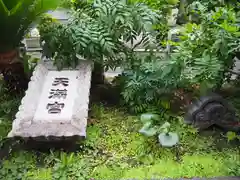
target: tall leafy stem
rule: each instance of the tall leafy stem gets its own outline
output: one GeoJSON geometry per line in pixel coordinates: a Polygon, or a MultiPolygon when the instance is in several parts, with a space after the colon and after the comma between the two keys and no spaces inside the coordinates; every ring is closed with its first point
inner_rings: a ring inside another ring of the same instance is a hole
{"type": "MultiPolygon", "coordinates": [[[[90,4],[86,3],[83,8],[79,8],[75,11],[72,12],[72,16],[68,23],[63,25],[50,25],[48,31],[45,31],[40,28],[40,32],[43,41],[45,41],[48,50],[54,59],[60,69],[65,66],[68,66],[73,60],[80,56],[84,57],[86,59],[92,60],[101,63],[107,67],[113,68],[120,65],[129,63],[125,57],[131,52],[131,48],[124,43],[134,39],[141,33],[144,35],[148,34],[148,30],[158,17],[158,15],[147,6],[142,4],[129,3],[125,1],[109,0],[97,0],[90,4]],[[61,36],[50,36],[47,34],[61,34],[61,36]],[[69,43],[70,47],[65,46],[63,45],[69,43]]],[[[146,44],[151,41],[148,38],[146,44]]]]}
{"type": "Polygon", "coordinates": [[[224,82],[229,79],[230,74],[227,70],[231,69],[234,63],[233,57],[239,52],[239,26],[237,25],[239,17],[233,8],[225,7],[221,7],[209,12],[205,6],[201,4],[197,4],[202,6],[197,12],[201,20],[199,24],[191,23],[186,24],[180,34],[180,42],[176,43],[176,48],[173,53],[170,53],[169,60],[165,60],[154,57],[152,59],[160,59],[155,61],[143,63],[138,71],[134,71],[130,74],[125,75],[125,81],[122,95],[125,103],[131,108],[138,112],[145,112],[150,106],[161,107],[161,101],[162,97],[167,97],[166,92],[169,94],[173,94],[180,88],[188,89],[193,87],[197,87],[195,91],[201,94],[217,88],[221,87],[224,82]]]}

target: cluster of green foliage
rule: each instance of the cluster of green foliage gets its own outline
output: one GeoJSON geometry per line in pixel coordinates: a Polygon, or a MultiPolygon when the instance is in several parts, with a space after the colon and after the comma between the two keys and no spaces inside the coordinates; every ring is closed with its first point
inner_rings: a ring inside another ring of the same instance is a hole
{"type": "Polygon", "coordinates": [[[231,7],[220,7],[213,11],[207,11],[207,8],[203,4],[197,3],[191,5],[192,10],[199,15],[200,23],[196,24],[190,22],[184,25],[180,34],[180,42],[174,43],[176,46],[175,50],[163,59],[155,56],[151,59],[149,58],[129,73],[124,76],[121,83],[123,87],[122,95],[126,104],[137,112],[144,112],[152,105],[156,107],[161,107],[161,98],[173,94],[178,88],[188,89],[193,86],[200,86],[197,90],[197,94],[202,94],[221,87],[223,83],[229,80],[231,76],[228,69],[232,69],[234,64],[234,58],[240,50],[239,18],[239,14],[231,7]]]}
{"type": "Polygon", "coordinates": [[[176,52],[178,53],[177,58],[183,58],[181,59],[185,64],[186,76],[190,71],[192,76],[187,78],[193,83],[209,84],[211,88],[219,85],[221,86],[225,79],[229,80],[230,76],[227,74],[229,69],[232,69],[234,61],[233,58],[235,57],[236,53],[240,51],[239,40],[240,35],[239,32],[240,27],[237,25],[239,18],[236,12],[231,8],[220,7],[213,12],[206,12],[202,5],[200,11],[198,11],[201,21],[199,25],[193,24],[186,24],[186,30],[183,36],[182,41],[177,48],[176,52]]]}
{"type": "Polygon", "coordinates": [[[179,74],[181,73],[181,67],[178,63],[178,60],[170,64],[168,61],[164,61],[160,56],[158,59],[153,58],[150,62],[145,62],[143,63],[133,70],[128,71],[117,78],[116,78],[115,82],[118,86],[122,87],[121,90],[125,106],[129,106],[130,110],[134,112],[142,112],[155,110],[159,111],[161,107],[164,109],[168,109],[169,100],[169,96],[171,96],[172,92],[178,88],[185,87],[184,81],[180,78],[179,74]]]}
{"type": "MultiPolygon", "coordinates": [[[[34,180],[62,180],[70,179],[74,180],[99,179],[118,179],[141,178],[168,178],[199,177],[234,176],[239,176],[239,149],[234,147],[231,142],[227,142],[225,137],[216,132],[207,135],[199,134],[192,128],[185,125],[182,121],[181,117],[174,118],[168,121],[172,124],[171,131],[177,131],[182,140],[176,148],[162,148],[159,143],[157,138],[148,138],[138,133],[138,130],[142,125],[137,116],[132,116],[123,111],[113,108],[107,108],[102,105],[92,105],[90,117],[92,123],[88,125],[87,138],[83,145],[81,145],[81,151],[74,153],[67,153],[56,151],[49,153],[40,153],[25,151],[13,152],[10,158],[3,161],[0,166],[0,179],[11,180],[15,179],[34,180]]],[[[14,115],[20,102],[21,97],[7,96],[6,91],[1,91],[1,102],[6,105],[1,109],[0,115],[3,120],[0,124],[0,136],[4,138],[11,128],[11,115],[14,115]]],[[[161,118],[158,123],[164,123],[167,119],[161,118]]]]}
{"type": "Polygon", "coordinates": [[[177,8],[175,7],[179,4],[179,0],[138,0],[148,5],[154,9],[158,10],[159,13],[161,18],[160,17],[159,22],[154,25],[155,30],[158,32],[157,37],[156,37],[158,41],[159,44],[163,45],[162,42],[166,41],[168,36],[168,31],[169,33],[170,28],[168,24],[168,19],[171,13],[173,8],[177,8]]]}
{"type": "MultiPolygon", "coordinates": [[[[163,58],[151,52],[145,59],[140,59],[134,52],[134,48],[128,47],[123,41],[133,41],[138,35],[143,34],[142,42],[147,47],[150,43],[149,34],[149,27],[159,18],[159,14],[143,4],[113,0],[97,0],[92,3],[73,1],[74,8],[72,19],[66,24],[61,24],[48,17],[44,18],[39,26],[46,56],[54,58],[56,65],[60,68],[64,66],[75,66],[81,57],[99,62],[106,66],[112,68],[121,65],[127,70],[120,78],[119,82],[125,104],[138,112],[149,110],[159,113],[159,106],[168,111],[170,104],[168,100],[163,99],[179,88],[187,88],[192,85],[200,84],[200,91],[215,87],[219,84],[216,80],[224,80],[227,76],[226,71],[232,67],[232,58],[239,49],[239,35],[238,16],[235,9],[227,7],[222,7],[213,11],[209,12],[204,4],[196,3],[191,7],[198,6],[199,20],[199,24],[189,23],[184,26],[184,30],[181,34],[181,40],[177,45],[175,53],[163,58]]],[[[88,127],[87,139],[81,147],[83,151],[73,154],[54,152],[47,155],[28,152],[15,152],[11,159],[5,160],[0,164],[0,179],[50,180],[54,179],[58,180],[68,179],[77,180],[94,178],[98,179],[141,178],[174,178],[191,177],[240,176],[239,149],[234,147],[219,133],[204,136],[197,133],[195,129],[185,125],[180,117],[171,116],[164,112],[159,115],[151,114],[143,114],[140,119],[136,116],[132,116],[123,111],[97,105],[91,107],[91,123],[88,127]],[[174,134],[169,132],[169,124],[163,124],[167,121],[171,124],[171,131],[177,132],[181,139],[177,146],[167,149],[161,148],[160,144],[168,147],[176,144],[178,140],[174,134]],[[158,138],[146,138],[137,132],[141,128],[140,133],[151,136],[161,133],[158,138]]],[[[8,96],[5,88],[1,88],[0,101],[0,138],[3,139],[11,128],[11,122],[20,102],[20,97],[8,96]]],[[[164,1],[146,1],[149,6],[158,6],[158,3],[178,2],[168,0],[164,1]]],[[[232,140],[236,134],[227,133],[228,139],[232,140]]],[[[0,0],[0,8],[3,7],[0,0]]]]}
{"type": "Polygon", "coordinates": [[[127,64],[129,59],[125,58],[133,50],[125,44],[125,42],[132,41],[139,35],[142,33],[143,37],[142,42],[148,45],[149,39],[147,35],[149,33],[148,29],[156,20],[158,16],[156,13],[146,6],[142,4],[138,4],[130,3],[125,1],[105,0],[97,1],[97,0],[92,3],[86,3],[77,10],[73,12],[73,15],[70,21],[66,24],[54,24],[51,22],[47,25],[40,25],[40,31],[41,39],[46,42],[44,50],[49,55],[55,59],[55,64],[60,68],[67,66],[75,66],[78,62],[80,56],[88,60],[94,60],[95,62],[99,62],[108,67],[114,68],[122,64],[127,64]]]}
{"type": "Polygon", "coordinates": [[[140,119],[143,124],[144,124],[143,126],[139,131],[140,133],[145,135],[148,137],[158,135],[159,141],[160,144],[164,147],[172,147],[176,145],[179,141],[179,137],[177,133],[170,132],[170,128],[171,124],[168,122],[166,122],[160,126],[159,121],[162,121],[162,119],[158,114],[148,113],[144,113],[146,114],[142,114],[140,119]]]}
{"type": "Polygon", "coordinates": [[[210,10],[214,10],[216,6],[217,7],[224,7],[229,6],[233,7],[237,9],[239,9],[239,1],[237,0],[214,0],[210,1],[206,0],[197,0],[199,1],[191,0],[187,0],[187,3],[188,5],[193,3],[195,2],[203,4],[206,8],[207,7],[208,12],[210,10]]]}
{"type": "Polygon", "coordinates": [[[198,93],[204,93],[210,89],[219,88],[230,76],[228,70],[233,67],[233,58],[239,50],[239,25],[238,27],[239,16],[234,8],[226,6],[222,8],[219,3],[219,8],[209,11],[210,3],[195,1],[187,7],[188,11],[198,15],[198,23],[190,22],[183,26],[179,43],[167,42],[176,46],[175,51],[164,58],[151,54],[142,60],[133,52],[134,48],[127,47],[121,40],[132,41],[141,33],[143,33],[143,38],[140,42],[144,42],[146,46],[149,45],[148,32],[148,27],[144,26],[146,23],[158,25],[160,21],[166,30],[163,35],[161,41],[166,40],[166,34],[169,28],[166,22],[168,12],[179,2],[157,1],[138,1],[130,2],[120,1],[116,2],[112,1],[73,1],[75,11],[72,20],[67,24],[53,23],[51,19],[43,20],[40,26],[41,37],[45,44],[45,52],[47,56],[55,58],[56,65],[60,68],[64,66],[75,66],[78,62],[80,57],[87,59],[92,59],[103,64],[107,69],[122,66],[125,71],[123,75],[118,78],[117,82],[120,87],[125,106],[126,104],[133,112],[142,112],[159,107],[168,100],[166,97],[171,97],[178,88],[188,89],[197,84],[200,88],[198,93]],[[151,11],[148,7],[138,2],[143,2],[156,10],[151,11]]]}
{"type": "Polygon", "coordinates": [[[25,35],[34,21],[36,21],[39,16],[40,15],[45,12],[49,10],[54,9],[58,6],[59,2],[59,0],[10,0],[12,1],[6,0],[0,0],[0,28],[1,26],[0,33],[0,52],[5,52],[11,50],[13,50],[19,46],[25,35]]]}

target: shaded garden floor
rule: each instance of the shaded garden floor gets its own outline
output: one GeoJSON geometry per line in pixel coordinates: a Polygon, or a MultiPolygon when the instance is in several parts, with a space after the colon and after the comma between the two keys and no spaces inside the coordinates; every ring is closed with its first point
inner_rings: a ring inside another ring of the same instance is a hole
{"type": "MultiPolygon", "coordinates": [[[[156,138],[147,138],[137,132],[142,125],[139,120],[139,116],[133,116],[128,114],[122,110],[115,108],[110,108],[100,104],[93,104],[90,109],[89,124],[87,130],[87,138],[81,147],[81,151],[74,153],[66,153],[58,151],[53,151],[49,153],[37,153],[33,151],[18,151],[13,153],[9,159],[4,161],[0,167],[0,179],[9,180],[17,179],[30,180],[46,180],[59,179],[64,180],[101,179],[152,178],[177,178],[229,176],[240,176],[239,142],[227,142],[227,138],[223,134],[217,130],[212,130],[199,134],[192,128],[182,123],[182,117],[176,117],[171,120],[172,130],[179,133],[181,141],[178,147],[168,149],[160,147],[156,138]]],[[[11,128],[11,121],[16,111],[20,101],[19,97],[14,98],[3,94],[1,98],[0,113],[1,117],[0,126],[0,138],[5,137],[11,128]]],[[[162,119],[163,123],[168,119],[162,119]]]]}

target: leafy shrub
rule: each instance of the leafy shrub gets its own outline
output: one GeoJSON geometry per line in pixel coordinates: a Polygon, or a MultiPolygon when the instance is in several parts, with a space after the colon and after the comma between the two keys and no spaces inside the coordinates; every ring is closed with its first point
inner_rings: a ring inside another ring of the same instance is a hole
{"type": "Polygon", "coordinates": [[[240,166],[239,155],[230,155],[230,159],[226,160],[226,162],[225,162],[227,166],[225,167],[227,168],[225,168],[229,176],[234,176],[239,177],[240,175],[240,166]]]}
{"type": "Polygon", "coordinates": [[[67,66],[75,66],[77,63],[80,56],[88,60],[93,60],[102,64],[107,67],[113,68],[121,64],[126,64],[128,63],[124,55],[131,54],[132,50],[123,42],[133,41],[138,35],[143,34],[145,45],[149,43],[148,32],[150,26],[155,22],[158,17],[158,15],[145,5],[141,4],[134,4],[123,1],[116,1],[105,0],[97,1],[97,0],[92,3],[85,3],[83,8],[82,6],[72,13],[74,14],[67,24],[53,24],[50,22],[40,26],[40,34],[45,43],[47,54],[55,59],[55,64],[60,68],[67,66]],[[44,28],[46,26],[49,28],[44,28]]]}
{"type": "Polygon", "coordinates": [[[200,3],[204,5],[207,9],[208,11],[215,10],[216,7],[219,7],[230,6],[238,8],[238,2],[239,4],[238,0],[226,0],[222,1],[218,0],[214,0],[210,1],[206,0],[199,0],[197,1],[191,0],[186,1],[188,2],[188,4],[196,3],[200,3]]]}
{"type": "Polygon", "coordinates": [[[10,50],[12,50],[19,46],[25,35],[31,26],[31,24],[37,20],[40,15],[49,10],[56,9],[59,4],[60,0],[17,0],[13,1],[5,0],[0,0],[0,26],[2,27],[0,31],[0,51],[2,52],[6,52],[10,50]]]}
{"type": "Polygon", "coordinates": [[[144,124],[142,128],[139,131],[140,133],[145,135],[149,137],[152,136],[156,136],[154,135],[158,134],[159,142],[163,147],[172,147],[176,145],[179,141],[179,138],[177,134],[172,132],[170,132],[170,123],[168,122],[166,122],[160,126],[160,124],[159,122],[161,119],[159,115],[150,113],[144,113],[146,114],[142,114],[140,119],[143,124],[144,124]]]}
{"type": "Polygon", "coordinates": [[[89,179],[89,168],[85,162],[84,163],[84,159],[77,159],[77,158],[73,153],[69,155],[68,155],[65,153],[61,153],[59,158],[55,158],[56,163],[55,164],[53,168],[53,174],[52,178],[55,179],[75,179],[82,180],[89,179]]]}
{"type": "Polygon", "coordinates": [[[220,87],[225,80],[230,78],[229,69],[232,69],[234,62],[233,58],[239,50],[239,27],[237,24],[238,18],[236,13],[232,8],[223,7],[216,9],[216,11],[207,12],[205,8],[200,8],[201,11],[198,11],[201,21],[200,25],[192,24],[186,24],[186,30],[183,34],[181,42],[177,48],[176,53],[178,54],[176,58],[181,58],[185,63],[185,75],[191,75],[187,78],[193,83],[200,83],[201,85],[205,85],[209,88],[216,87],[220,87]]]}
{"type": "Polygon", "coordinates": [[[161,57],[155,58],[154,56],[150,62],[144,62],[137,68],[133,70],[129,70],[121,76],[116,78],[117,83],[121,88],[123,103],[128,106],[131,111],[136,112],[141,112],[157,110],[158,112],[161,108],[168,111],[170,105],[169,101],[175,91],[179,88],[187,87],[188,84],[185,81],[181,76],[182,66],[181,61],[164,61],[161,57]]]}
{"type": "Polygon", "coordinates": [[[34,164],[34,157],[30,155],[31,156],[26,156],[26,153],[20,153],[18,157],[16,157],[12,160],[4,160],[0,166],[0,179],[10,180],[14,179],[16,180],[27,179],[27,172],[32,169],[32,164],[34,164]]]}
{"type": "Polygon", "coordinates": [[[174,93],[178,88],[188,89],[192,87],[197,87],[197,92],[201,94],[205,93],[212,89],[220,88],[222,84],[230,78],[229,69],[232,69],[234,62],[233,58],[240,49],[239,35],[238,17],[235,11],[232,8],[222,7],[215,10],[217,11],[207,12],[202,4],[201,12],[199,12],[201,23],[198,25],[194,23],[189,23],[185,25],[180,37],[181,41],[176,43],[176,48],[173,53],[168,55],[167,59],[163,59],[153,56],[152,60],[146,60],[140,65],[122,79],[122,95],[125,103],[136,112],[143,112],[152,106],[157,107],[161,107],[161,99],[163,99],[174,93]]]}
{"type": "Polygon", "coordinates": [[[167,40],[169,29],[170,31],[170,28],[168,24],[168,20],[169,16],[172,11],[172,9],[176,7],[178,5],[179,1],[180,0],[135,0],[135,1],[144,3],[146,4],[157,11],[159,13],[160,17],[159,21],[154,25],[154,29],[158,32],[157,37],[156,37],[159,43],[163,46],[162,42],[167,40]]]}

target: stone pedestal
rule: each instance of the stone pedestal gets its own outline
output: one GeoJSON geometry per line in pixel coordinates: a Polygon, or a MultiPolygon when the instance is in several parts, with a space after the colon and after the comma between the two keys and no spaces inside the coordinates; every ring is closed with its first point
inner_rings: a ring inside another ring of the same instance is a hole
{"type": "Polygon", "coordinates": [[[28,88],[19,108],[19,110],[13,123],[11,132],[8,135],[8,137],[46,137],[44,138],[53,137],[71,137],[73,136],[86,137],[86,130],[88,114],[89,95],[91,82],[92,62],[82,60],[76,69],[64,69],[58,72],[51,62],[40,62],[35,69],[28,88]]]}

